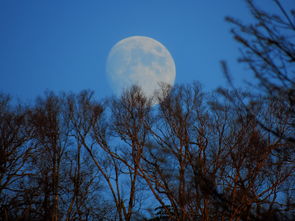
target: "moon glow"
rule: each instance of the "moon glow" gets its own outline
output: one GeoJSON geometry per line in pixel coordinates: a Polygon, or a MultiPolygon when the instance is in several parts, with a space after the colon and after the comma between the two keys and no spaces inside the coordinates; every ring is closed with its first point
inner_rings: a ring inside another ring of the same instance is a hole
{"type": "Polygon", "coordinates": [[[124,39],[115,44],[110,51],[107,59],[106,70],[111,86],[116,94],[120,95],[123,90],[127,89],[133,85],[136,85],[140,87],[146,97],[151,98],[154,94],[154,93],[160,89],[160,84],[163,83],[173,86],[176,74],[176,70],[174,61],[168,50],[159,42],[151,38],[142,36],[133,36],[124,39]]]}

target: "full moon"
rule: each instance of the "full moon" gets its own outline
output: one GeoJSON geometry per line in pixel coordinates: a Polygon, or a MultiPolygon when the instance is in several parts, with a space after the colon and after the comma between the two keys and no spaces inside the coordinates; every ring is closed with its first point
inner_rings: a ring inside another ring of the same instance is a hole
{"type": "Polygon", "coordinates": [[[160,88],[161,83],[167,84],[173,86],[176,74],[176,70],[174,61],[168,50],[159,42],[151,38],[142,36],[133,36],[124,39],[115,44],[110,51],[107,59],[106,70],[110,84],[115,94],[119,95],[126,89],[134,85],[136,85],[140,87],[146,97],[151,98],[160,88]]]}

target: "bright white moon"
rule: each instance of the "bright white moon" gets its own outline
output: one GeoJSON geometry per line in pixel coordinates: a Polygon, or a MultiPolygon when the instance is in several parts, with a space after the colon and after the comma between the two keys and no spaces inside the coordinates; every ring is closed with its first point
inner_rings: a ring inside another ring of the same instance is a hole
{"type": "Polygon", "coordinates": [[[133,85],[139,86],[147,97],[152,97],[156,91],[160,90],[160,84],[163,83],[173,86],[176,74],[176,70],[174,61],[168,50],[159,42],[149,37],[137,36],[133,36],[124,39],[115,44],[111,50],[108,56],[106,68],[107,74],[114,92],[119,96],[125,88],[126,89],[133,85]]]}

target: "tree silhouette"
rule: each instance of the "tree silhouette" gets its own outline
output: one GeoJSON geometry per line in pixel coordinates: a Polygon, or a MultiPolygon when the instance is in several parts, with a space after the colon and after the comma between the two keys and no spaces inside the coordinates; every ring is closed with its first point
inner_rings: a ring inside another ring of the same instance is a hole
{"type": "MultiPolygon", "coordinates": [[[[257,81],[257,84],[251,84],[256,92],[256,95],[251,97],[254,102],[257,95],[264,96],[267,99],[274,100],[281,109],[281,113],[277,116],[271,116],[284,120],[288,122],[288,130],[282,131],[280,127],[272,128],[265,124],[265,118],[256,118],[261,127],[271,132],[276,136],[281,137],[295,143],[295,136],[294,138],[295,126],[294,122],[295,116],[295,80],[294,76],[295,52],[294,36],[295,32],[295,20],[294,22],[295,13],[294,9],[286,9],[283,3],[278,0],[273,1],[277,9],[276,14],[269,13],[258,7],[253,0],[246,0],[248,6],[252,16],[256,20],[251,24],[245,24],[231,17],[226,18],[227,21],[234,25],[232,32],[234,39],[242,46],[240,62],[246,65],[257,81]]],[[[223,60],[222,64],[223,70],[231,86],[234,87],[229,71],[225,62],[223,60]]],[[[245,106],[249,114],[252,114],[250,109],[245,106]]],[[[236,94],[237,98],[240,95],[236,94]]]]}

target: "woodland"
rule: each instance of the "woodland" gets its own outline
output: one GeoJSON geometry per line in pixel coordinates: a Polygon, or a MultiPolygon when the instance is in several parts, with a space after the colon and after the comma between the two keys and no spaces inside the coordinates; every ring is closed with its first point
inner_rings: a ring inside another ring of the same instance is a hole
{"type": "Polygon", "coordinates": [[[221,61],[221,67],[229,86],[225,88],[219,88],[209,93],[204,91],[199,83],[172,86],[162,85],[161,91],[152,99],[145,97],[139,86],[134,86],[127,90],[119,97],[113,97],[100,100],[96,99],[94,92],[86,90],[79,93],[62,93],[46,92],[31,104],[16,103],[8,94],[0,93],[0,220],[8,221],[19,220],[159,220],[295,220],[295,10],[284,8],[282,1],[277,0],[273,1],[277,7],[277,14],[271,14],[256,6],[253,1],[247,0],[248,8],[255,22],[247,24],[230,17],[225,19],[232,25],[232,35],[241,48],[240,63],[246,67],[249,75],[251,90],[244,90],[236,87],[226,61],[221,61]],[[157,99],[158,105],[152,105],[153,99],[157,99]]]}

